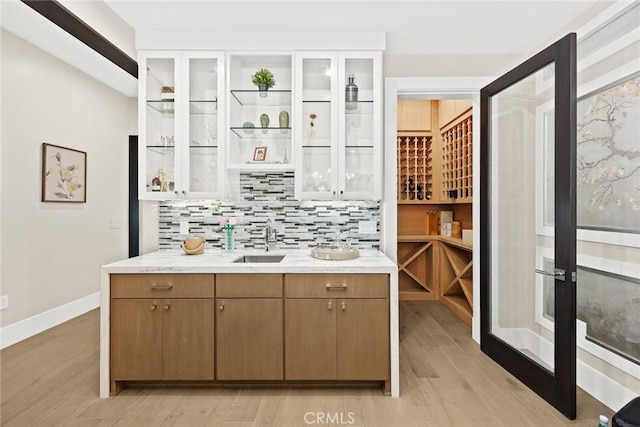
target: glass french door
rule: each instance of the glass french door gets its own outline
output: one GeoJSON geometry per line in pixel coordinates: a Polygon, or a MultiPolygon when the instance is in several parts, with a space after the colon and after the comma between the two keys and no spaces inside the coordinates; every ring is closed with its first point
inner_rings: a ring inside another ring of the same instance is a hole
{"type": "Polygon", "coordinates": [[[483,88],[481,94],[481,346],[484,352],[569,418],[575,420],[576,412],[576,82],[576,35],[569,34],[483,88]],[[553,318],[545,317],[545,292],[553,292],[553,318]]]}

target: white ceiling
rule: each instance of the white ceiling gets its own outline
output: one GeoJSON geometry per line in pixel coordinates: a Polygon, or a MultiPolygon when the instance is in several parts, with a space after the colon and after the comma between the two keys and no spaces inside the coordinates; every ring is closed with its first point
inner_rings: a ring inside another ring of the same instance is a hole
{"type": "Polygon", "coordinates": [[[494,54],[526,54],[538,49],[541,45],[602,0],[538,1],[513,0],[509,1],[455,0],[374,1],[368,0],[295,0],[281,1],[261,0],[155,1],[105,0],[106,4],[135,30],[190,31],[196,30],[242,32],[386,32],[386,55],[494,54]]]}
{"type": "MultiPolygon", "coordinates": [[[[359,46],[368,40],[375,46],[386,36],[386,55],[423,55],[415,58],[416,62],[430,67],[431,55],[451,55],[449,61],[459,74],[470,66],[460,59],[468,55],[482,55],[492,61],[509,56],[524,57],[545,46],[550,40],[562,36],[568,25],[579,25],[614,2],[606,0],[540,0],[536,1],[514,0],[491,1],[475,0],[287,0],[283,1],[259,0],[102,0],[108,7],[137,33],[154,36],[161,35],[164,41],[181,40],[179,34],[202,32],[204,38],[214,37],[220,46],[227,46],[237,39],[262,41],[257,37],[279,33],[281,38],[272,37],[277,45],[290,34],[303,40],[313,40],[320,47],[330,39],[344,48],[343,37],[350,33],[352,46],[359,46]]],[[[129,75],[18,0],[0,0],[0,20],[3,27],[128,96],[136,96],[137,80],[129,75]]],[[[83,10],[80,3],[100,0],[59,0],[72,10],[83,10]]],[[[111,22],[111,16],[103,11],[97,18],[111,22]]],[[[128,30],[121,33],[124,39],[132,39],[128,30]]],[[[119,34],[109,33],[114,43],[119,34]]],[[[130,45],[120,47],[131,52],[130,45]]]]}

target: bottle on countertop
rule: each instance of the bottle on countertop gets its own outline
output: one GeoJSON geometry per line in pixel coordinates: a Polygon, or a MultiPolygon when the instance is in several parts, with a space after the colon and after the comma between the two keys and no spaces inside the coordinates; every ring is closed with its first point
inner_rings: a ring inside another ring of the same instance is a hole
{"type": "Polygon", "coordinates": [[[602,415],[600,415],[599,418],[599,422],[598,427],[608,427],[608,419],[606,416],[602,415]]]}

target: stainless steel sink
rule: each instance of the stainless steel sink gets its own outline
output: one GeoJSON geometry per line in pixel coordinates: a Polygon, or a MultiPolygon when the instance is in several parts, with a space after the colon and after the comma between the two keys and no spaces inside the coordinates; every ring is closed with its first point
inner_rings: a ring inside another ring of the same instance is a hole
{"type": "Polygon", "coordinates": [[[284,259],[285,255],[245,255],[233,261],[235,263],[279,263],[284,259]]]}

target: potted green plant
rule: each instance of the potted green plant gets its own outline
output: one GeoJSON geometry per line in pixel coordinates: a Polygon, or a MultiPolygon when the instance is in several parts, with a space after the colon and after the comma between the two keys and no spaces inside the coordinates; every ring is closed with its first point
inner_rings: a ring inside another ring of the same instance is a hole
{"type": "Polygon", "coordinates": [[[257,86],[260,92],[260,97],[267,97],[267,90],[272,87],[276,84],[273,73],[269,70],[265,68],[259,68],[252,76],[252,83],[257,86]]]}

